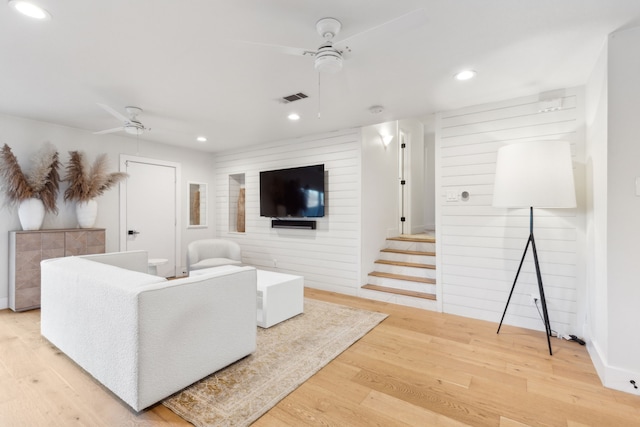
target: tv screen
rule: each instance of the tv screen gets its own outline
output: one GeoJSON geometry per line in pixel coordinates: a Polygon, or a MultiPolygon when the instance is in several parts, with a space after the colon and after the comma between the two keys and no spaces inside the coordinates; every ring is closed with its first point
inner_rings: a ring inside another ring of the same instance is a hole
{"type": "Polygon", "coordinates": [[[299,218],[304,217],[324,217],[324,164],[317,165],[260,172],[260,215],[264,217],[282,218],[291,217],[299,218]]]}

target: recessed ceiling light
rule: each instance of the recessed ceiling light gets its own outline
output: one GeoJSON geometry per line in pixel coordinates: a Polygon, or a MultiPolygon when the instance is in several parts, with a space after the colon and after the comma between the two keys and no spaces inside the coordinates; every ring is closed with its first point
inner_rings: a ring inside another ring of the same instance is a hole
{"type": "Polygon", "coordinates": [[[296,113],[292,113],[288,115],[288,119],[292,121],[296,121],[300,119],[300,115],[296,113]]]}
{"type": "Polygon", "coordinates": [[[477,73],[473,70],[464,70],[459,72],[453,77],[457,80],[462,81],[463,81],[471,79],[475,77],[477,73]]]}
{"type": "Polygon", "coordinates": [[[52,18],[49,12],[37,5],[23,0],[9,0],[9,5],[17,11],[22,14],[35,19],[42,20],[47,20],[52,18]]]}
{"type": "Polygon", "coordinates": [[[199,136],[195,139],[199,142],[206,142],[207,140],[207,138],[203,136],[199,136]]]}

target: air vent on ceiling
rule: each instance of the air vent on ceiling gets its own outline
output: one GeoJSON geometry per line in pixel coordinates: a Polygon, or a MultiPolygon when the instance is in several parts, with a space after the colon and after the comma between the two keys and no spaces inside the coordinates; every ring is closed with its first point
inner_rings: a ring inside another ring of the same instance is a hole
{"type": "Polygon", "coordinates": [[[309,97],[305,94],[300,92],[292,95],[282,97],[284,103],[288,103],[292,102],[309,97]]]}

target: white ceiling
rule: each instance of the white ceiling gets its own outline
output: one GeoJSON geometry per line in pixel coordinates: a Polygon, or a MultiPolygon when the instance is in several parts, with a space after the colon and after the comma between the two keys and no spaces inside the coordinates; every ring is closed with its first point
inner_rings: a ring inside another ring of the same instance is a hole
{"type": "Polygon", "coordinates": [[[36,0],[53,15],[51,21],[37,22],[21,16],[8,6],[0,7],[0,112],[93,131],[116,127],[122,124],[96,105],[103,102],[122,112],[127,104],[143,108],[142,123],[153,129],[140,138],[202,150],[213,151],[411,117],[425,117],[435,112],[585,84],[609,32],[640,24],[640,0],[178,0],[118,0],[98,1],[76,0],[36,0]],[[273,49],[241,41],[316,49],[322,40],[315,30],[316,20],[329,16],[341,20],[343,27],[337,41],[409,13],[414,17],[425,13],[422,26],[392,32],[389,25],[354,38],[341,74],[321,76],[320,92],[312,58],[285,55],[273,49]],[[463,68],[474,68],[479,74],[473,81],[456,82],[451,75],[463,68]],[[285,105],[278,98],[300,91],[310,98],[285,105]],[[386,107],[383,113],[373,116],[368,110],[373,104],[386,107]],[[295,110],[303,117],[297,122],[287,121],[287,113],[295,110]],[[208,143],[195,142],[195,135],[207,135],[208,143]]]}

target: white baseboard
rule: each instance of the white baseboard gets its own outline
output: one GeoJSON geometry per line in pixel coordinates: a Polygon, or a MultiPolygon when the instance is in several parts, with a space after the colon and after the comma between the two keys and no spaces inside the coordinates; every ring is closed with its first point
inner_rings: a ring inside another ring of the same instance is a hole
{"type": "MultiPolygon", "coordinates": [[[[595,368],[602,383],[605,387],[636,395],[640,395],[640,372],[637,372],[608,365],[605,355],[598,344],[591,339],[587,339],[587,349],[595,368]],[[630,381],[634,380],[639,388],[636,389],[630,381]]],[[[585,337],[592,336],[586,332],[585,337]]]]}
{"type": "Polygon", "coordinates": [[[8,299],[8,297],[3,297],[5,298],[0,298],[0,310],[9,308],[8,299]]]}

